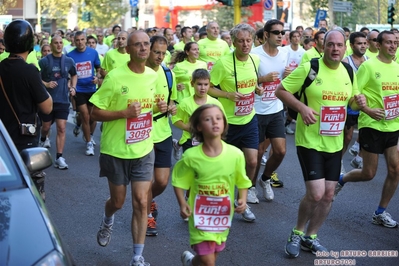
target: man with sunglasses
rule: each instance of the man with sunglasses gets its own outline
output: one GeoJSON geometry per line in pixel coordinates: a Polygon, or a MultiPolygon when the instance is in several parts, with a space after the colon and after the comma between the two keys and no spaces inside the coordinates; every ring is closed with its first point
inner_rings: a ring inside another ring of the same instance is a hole
{"type": "MultiPolygon", "coordinates": [[[[259,140],[258,153],[258,161],[255,176],[258,176],[261,164],[261,159],[267,148],[267,142],[271,142],[271,154],[266,163],[263,173],[258,179],[258,183],[261,187],[263,191],[263,197],[268,201],[274,200],[274,194],[271,186],[278,187],[282,187],[283,183],[279,180],[275,171],[281,163],[286,153],[286,146],[284,122],[284,110],[283,103],[275,96],[275,90],[283,78],[291,72],[287,68],[288,57],[288,53],[286,49],[279,49],[282,44],[282,40],[285,33],[284,28],[284,24],[278,20],[274,19],[267,21],[264,27],[264,34],[265,44],[252,49],[251,53],[258,55],[260,59],[260,64],[258,74],[258,82],[263,88],[264,92],[261,96],[255,95],[255,110],[258,123],[259,140]]],[[[256,196],[256,190],[253,186],[248,192],[248,197],[247,201],[251,203],[258,203],[256,196]]]]}
{"type": "Polygon", "coordinates": [[[378,53],[377,41],[377,37],[379,33],[380,32],[376,29],[372,29],[367,35],[367,38],[368,48],[365,55],[369,57],[369,58],[373,58],[377,57],[378,53]]]}
{"type": "Polygon", "coordinates": [[[308,62],[313,58],[321,58],[323,54],[324,45],[324,41],[325,31],[321,31],[323,30],[319,31],[315,34],[314,39],[316,46],[308,50],[304,53],[302,57],[301,64],[308,62]]]}

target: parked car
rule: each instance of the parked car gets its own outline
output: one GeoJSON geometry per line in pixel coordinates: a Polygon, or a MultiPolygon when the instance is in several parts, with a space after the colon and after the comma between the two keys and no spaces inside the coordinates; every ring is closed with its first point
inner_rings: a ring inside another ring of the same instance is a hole
{"type": "Polygon", "coordinates": [[[25,149],[19,154],[1,120],[0,121],[0,265],[20,266],[24,265],[44,265],[65,266],[74,265],[73,259],[63,244],[59,234],[49,216],[48,211],[43,201],[31,179],[30,174],[44,169],[52,165],[51,155],[47,149],[39,147],[25,149]]]}

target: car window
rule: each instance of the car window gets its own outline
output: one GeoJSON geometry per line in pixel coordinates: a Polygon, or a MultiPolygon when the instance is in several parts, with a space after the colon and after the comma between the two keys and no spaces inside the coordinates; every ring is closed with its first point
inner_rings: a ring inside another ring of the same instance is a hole
{"type": "MultiPolygon", "coordinates": [[[[6,142],[2,132],[0,134],[0,190],[3,191],[13,187],[19,186],[23,184],[21,175],[21,171],[19,169],[15,159],[11,151],[9,146],[6,142]]],[[[22,160],[19,156],[17,160],[22,160]]]]}

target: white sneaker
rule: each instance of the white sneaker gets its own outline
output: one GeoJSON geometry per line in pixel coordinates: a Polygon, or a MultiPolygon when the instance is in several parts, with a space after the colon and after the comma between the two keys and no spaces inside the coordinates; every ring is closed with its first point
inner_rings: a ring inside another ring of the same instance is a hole
{"type": "Polygon", "coordinates": [[[382,225],[389,228],[393,228],[398,226],[398,223],[394,220],[393,219],[390,214],[385,211],[383,213],[376,215],[378,214],[373,213],[372,222],[373,224],[382,225]]]}
{"type": "Polygon", "coordinates": [[[350,165],[354,168],[358,169],[362,169],[363,167],[363,161],[361,157],[359,157],[360,159],[359,161],[358,156],[357,156],[355,157],[351,160],[350,165]]]}
{"type": "Polygon", "coordinates": [[[274,193],[271,186],[271,182],[270,179],[263,181],[261,177],[259,177],[258,180],[258,184],[262,187],[263,191],[263,195],[266,200],[268,201],[272,201],[274,198],[274,193]]]}
{"type": "Polygon", "coordinates": [[[66,163],[64,158],[63,157],[59,157],[59,158],[55,160],[55,167],[61,170],[68,169],[68,165],[66,163]]]}
{"type": "Polygon", "coordinates": [[[97,241],[99,245],[103,247],[107,246],[111,239],[111,236],[113,224],[108,225],[104,223],[104,220],[102,220],[99,231],[98,230],[97,237],[97,241]]]}
{"type": "Polygon", "coordinates": [[[246,208],[245,210],[242,214],[243,219],[248,222],[254,222],[256,218],[255,216],[250,209],[251,208],[247,205],[246,204],[246,208]]]}
{"type": "Polygon", "coordinates": [[[265,166],[267,161],[267,158],[265,154],[262,156],[261,163],[261,165],[265,166]]]}
{"type": "Polygon", "coordinates": [[[144,261],[144,257],[142,256],[135,256],[130,263],[130,266],[150,266],[150,263],[144,261]]]}
{"type": "Polygon", "coordinates": [[[354,156],[358,155],[359,151],[359,143],[355,142],[348,151],[352,156],[354,156]]]}
{"type": "Polygon", "coordinates": [[[46,138],[46,140],[44,142],[43,147],[47,148],[51,148],[51,143],[49,139],[50,138],[46,138]]]}
{"type": "Polygon", "coordinates": [[[87,144],[86,151],[86,155],[89,156],[94,156],[94,146],[92,142],[88,142],[87,144]]]}
{"type": "Polygon", "coordinates": [[[292,135],[296,132],[295,131],[291,129],[290,125],[287,125],[285,128],[286,135],[287,134],[292,135]]]}
{"type": "Polygon", "coordinates": [[[173,145],[173,157],[174,157],[176,161],[180,160],[182,155],[182,148],[179,144],[179,143],[177,139],[173,139],[172,143],[173,145]]]}
{"type": "Polygon", "coordinates": [[[190,266],[192,265],[192,261],[194,257],[194,256],[191,252],[187,251],[184,251],[181,256],[181,260],[183,264],[183,266],[190,266]]]}
{"type": "Polygon", "coordinates": [[[259,199],[257,197],[257,191],[255,187],[250,187],[252,188],[248,189],[247,198],[247,203],[250,203],[255,204],[259,203],[259,199]]]}

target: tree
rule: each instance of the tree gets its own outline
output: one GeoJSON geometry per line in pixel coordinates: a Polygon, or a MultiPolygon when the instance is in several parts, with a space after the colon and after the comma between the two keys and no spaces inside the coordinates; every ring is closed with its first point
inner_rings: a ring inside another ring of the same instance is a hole
{"type": "Polygon", "coordinates": [[[9,8],[12,8],[16,6],[17,2],[17,0],[0,0],[0,15],[4,15],[7,14],[9,8]]]}
{"type": "Polygon", "coordinates": [[[122,18],[129,9],[128,4],[121,0],[85,0],[83,6],[81,0],[66,0],[62,1],[48,0],[42,0],[42,12],[47,14],[49,18],[57,19],[57,25],[60,27],[66,27],[66,19],[73,3],[79,6],[78,13],[78,26],[81,28],[93,27],[97,26],[102,27],[107,27],[115,24],[119,24],[122,18]],[[90,11],[91,13],[92,20],[88,22],[82,22],[82,13],[90,11]]]}
{"type": "MultiPolygon", "coordinates": [[[[356,24],[375,24],[379,23],[383,24],[387,23],[387,8],[388,6],[387,1],[375,0],[347,0],[348,2],[352,2],[353,10],[350,14],[338,12],[333,12],[333,20],[329,19],[336,24],[341,26],[341,15],[342,17],[342,26],[352,28],[350,29],[355,30],[356,24]]],[[[329,6],[329,1],[333,3],[333,0],[310,0],[310,4],[311,8],[308,12],[307,17],[314,19],[316,15],[317,9],[321,8],[327,10],[329,6]]]]}

